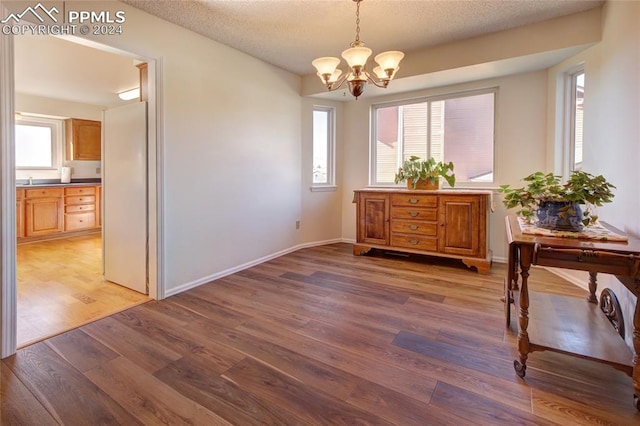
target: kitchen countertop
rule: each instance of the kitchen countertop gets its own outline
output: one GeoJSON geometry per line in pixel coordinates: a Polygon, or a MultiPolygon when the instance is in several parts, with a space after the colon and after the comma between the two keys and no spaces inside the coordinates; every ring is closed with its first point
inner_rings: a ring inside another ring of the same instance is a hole
{"type": "Polygon", "coordinates": [[[53,181],[35,181],[31,184],[21,181],[16,182],[16,188],[31,188],[54,187],[58,187],[81,186],[92,186],[101,185],[101,181],[99,179],[95,180],[91,180],[87,179],[82,181],[73,181],[69,183],[64,183],[53,181]]]}

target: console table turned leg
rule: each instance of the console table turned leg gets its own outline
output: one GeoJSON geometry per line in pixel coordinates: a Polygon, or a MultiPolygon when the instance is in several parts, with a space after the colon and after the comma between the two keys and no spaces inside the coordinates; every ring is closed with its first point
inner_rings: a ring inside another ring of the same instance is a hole
{"type": "Polygon", "coordinates": [[[636,409],[640,411],[640,304],[636,301],[633,323],[634,328],[632,335],[632,341],[634,349],[633,365],[632,376],[634,388],[634,404],[636,409]]]}
{"type": "Polygon", "coordinates": [[[587,301],[591,303],[597,303],[596,291],[597,289],[597,273],[595,272],[589,272],[589,283],[588,285],[589,289],[589,293],[587,297],[587,301]]]}
{"type": "Polygon", "coordinates": [[[520,253],[521,285],[519,296],[518,331],[517,339],[519,359],[514,361],[514,368],[516,373],[519,377],[524,378],[526,371],[526,363],[530,349],[530,343],[527,329],[529,322],[529,306],[528,281],[529,272],[531,264],[530,260],[532,255],[531,248],[527,246],[523,246],[520,253]]]}

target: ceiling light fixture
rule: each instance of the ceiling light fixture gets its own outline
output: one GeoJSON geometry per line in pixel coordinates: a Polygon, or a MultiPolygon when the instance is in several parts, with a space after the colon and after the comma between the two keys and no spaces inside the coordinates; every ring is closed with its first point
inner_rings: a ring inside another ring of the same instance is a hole
{"type": "Polygon", "coordinates": [[[335,57],[323,57],[315,59],[312,64],[317,70],[318,75],[329,91],[340,88],[347,80],[350,93],[357,99],[363,92],[366,84],[370,82],[378,87],[386,88],[395,75],[399,68],[399,62],[404,58],[404,53],[400,51],[388,51],[379,54],[374,58],[378,65],[372,70],[375,77],[365,70],[367,60],[373,51],[366,47],[359,37],[360,29],[360,20],[359,13],[361,0],[352,0],[357,3],[356,14],[356,40],[350,43],[350,48],[343,51],[342,56],[350,67],[350,71],[342,76],[342,70],[337,68],[340,63],[340,59],[335,57]]]}
{"type": "Polygon", "coordinates": [[[130,100],[141,97],[140,96],[140,90],[139,88],[136,88],[118,93],[119,98],[123,100],[130,100]]]}

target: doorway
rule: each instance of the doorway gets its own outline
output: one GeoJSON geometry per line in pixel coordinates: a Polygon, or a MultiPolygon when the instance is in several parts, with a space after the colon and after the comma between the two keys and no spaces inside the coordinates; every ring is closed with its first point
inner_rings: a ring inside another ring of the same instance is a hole
{"type": "MultiPolygon", "coordinates": [[[[149,206],[147,222],[148,226],[149,250],[148,267],[149,297],[154,298],[163,298],[163,290],[158,285],[159,270],[158,253],[158,220],[157,195],[158,191],[157,178],[159,171],[157,159],[157,134],[156,130],[157,102],[156,92],[157,70],[155,60],[145,60],[149,65],[149,104],[148,163],[146,168],[148,188],[147,201],[149,206]]],[[[10,212],[2,219],[2,313],[2,358],[15,352],[16,346],[17,317],[16,310],[17,306],[16,267],[17,252],[15,244],[16,226],[15,213],[10,212]]],[[[0,71],[0,85],[11,90],[2,91],[7,94],[0,103],[0,126],[2,142],[2,202],[9,206],[15,202],[15,178],[11,172],[15,166],[12,131],[15,94],[12,83],[13,63],[13,39],[0,36],[3,49],[3,65],[0,71]]],[[[93,48],[102,49],[134,58],[135,55],[98,44],[83,42],[93,48]]],[[[100,242],[87,237],[87,241],[72,241],[76,243],[91,246],[101,246],[100,242]]],[[[78,299],[90,301],[77,292],[78,299]]]]}

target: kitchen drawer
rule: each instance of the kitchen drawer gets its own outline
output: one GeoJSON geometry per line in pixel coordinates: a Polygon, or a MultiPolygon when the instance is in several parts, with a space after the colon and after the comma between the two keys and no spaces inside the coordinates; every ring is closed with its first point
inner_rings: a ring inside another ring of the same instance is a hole
{"type": "Polygon", "coordinates": [[[90,211],[95,211],[95,204],[79,204],[75,205],[66,205],[65,208],[65,213],[78,213],[90,211]]]}
{"type": "Polygon", "coordinates": [[[416,221],[404,220],[393,220],[391,223],[391,231],[395,233],[400,233],[421,235],[436,236],[437,234],[437,223],[433,222],[416,221]]]}
{"type": "Polygon", "coordinates": [[[428,207],[437,207],[438,203],[438,197],[435,195],[421,195],[406,193],[402,193],[398,194],[391,194],[391,204],[394,206],[405,206],[428,207]]]}
{"type": "Polygon", "coordinates": [[[64,223],[64,227],[65,231],[71,231],[92,228],[96,227],[96,219],[95,210],[90,212],[65,214],[64,223]]]}
{"type": "Polygon", "coordinates": [[[57,198],[63,196],[63,188],[41,188],[37,189],[26,189],[26,195],[25,193],[26,198],[57,198]]]}
{"type": "Polygon", "coordinates": [[[400,247],[409,248],[417,250],[433,251],[437,251],[438,244],[437,243],[437,238],[426,236],[417,235],[403,234],[392,233],[391,238],[391,246],[396,247],[400,247]]]}
{"type": "Polygon", "coordinates": [[[72,196],[66,197],[65,202],[66,205],[83,204],[93,203],[94,205],[96,200],[95,195],[88,195],[84,196],[72,196]]]}
{"type": "Polygon", "coordinates": [[[425,221],[437,221],[437,208],[394,207],[392,207],[391,211],[391,215],[392,219],[422,220],[425,221]]]}
{"type": "Polygon", "coordinates": [[[96,188],[92,186],[88,187],[69,187],[65,188],[65,195],[67,196],[78,195],[95,195],[96,191],[96,188]]]}

